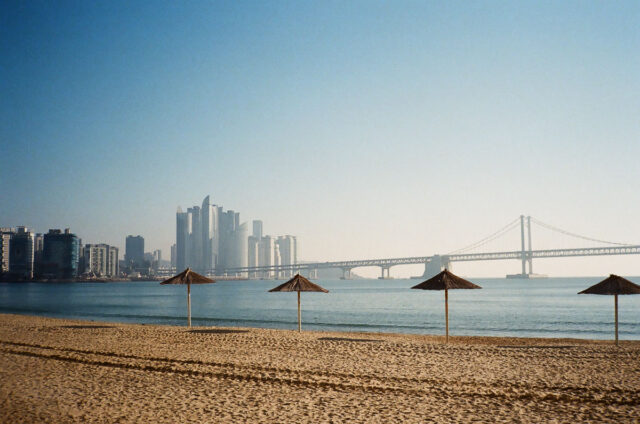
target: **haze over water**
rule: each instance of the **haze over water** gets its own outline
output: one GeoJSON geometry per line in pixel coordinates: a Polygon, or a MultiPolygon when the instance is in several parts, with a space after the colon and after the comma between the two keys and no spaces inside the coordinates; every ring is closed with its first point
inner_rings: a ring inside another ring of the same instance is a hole
{"type": "MultiPolygon", "coordinates": [[[[480,290],[451,290],[449,296],[450,332],[455,335],[613,339],[613,296],[577,295],[579,291],[597,282],[598,278],[553,278],[534,281],[480,278],[471,280],[484,288],[480,290]]],[[[420,280],[317,280],[331,293],[302,293],[302,310],[303,328],[311,330],[381,332],[427,334],[444,334],[444,292],[409,290],[420,280]]],[[[24,284],[0,283],[0,313],[14,313],[113,322],[176,325],[186,325],[186,288],[182,286],[162,286],[155,282],[134,283],[32,283],[24,284]]],[[[277,285],[277,281],[242,281],[200,285],[192,287],[192,320],[194,326],[236,326],[293,329],[297,327],[295,293],[266,293],[277,285]]],[[[640,339],[640,296],[620,296],[620,339],[640,339]]]]}

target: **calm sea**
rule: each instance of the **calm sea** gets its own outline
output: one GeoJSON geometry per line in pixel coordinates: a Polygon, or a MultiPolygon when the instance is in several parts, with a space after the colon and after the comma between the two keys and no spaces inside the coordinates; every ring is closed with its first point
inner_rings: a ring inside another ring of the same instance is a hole
{"type": "MultiPolygon", "coordinates": [[[[473,335],[609,339],[613,338],[614,302],[613,296],[577,295],[578,291],[598,282],[602,278],[551,278],[542,280],[470,279],[481,286],[483,290],[453,290],[449,295],[450,329],[452,335],[473,335]]],[[[442,334],[444,330],[444,293],[433,291],[409,290],[420,280],[314,280],[331,293],[302,293],[303,328],[311,330],[382,332],[429,334],[442,334]]],[[[135,282],[131,283],[0,283],[0,312],[114,322],[186,325],[186,286],[162,286],[157,282],[135,282]]],[[[296,293],[267,293],[269,289],[281,283],[276,281],[241,281],[192,286],[192,321],[195,326],[239,326],[295,329],[297,320],[296,293]]],[[[640,295],[619,297],[620,339],[640,339],[640,295]]]]}

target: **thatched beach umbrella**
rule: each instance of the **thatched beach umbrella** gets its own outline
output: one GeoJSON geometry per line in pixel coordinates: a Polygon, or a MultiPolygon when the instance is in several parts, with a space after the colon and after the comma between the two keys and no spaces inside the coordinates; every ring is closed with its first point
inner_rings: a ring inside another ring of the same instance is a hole
{"type": "Polygon", "coordinates": [[[453,289],[481,289],[481,287],[457,276],[445,269],[445,270],[433,277],[411,288],[413,289],[432,290],[445,290],[445,310],[446,332],[446,341],[448,344],[449,331],[448,308],[448,290],[453,289]]]}
{"type": "Polygon", "coordinates": [[[191,327],[191,311],[190,288],[191,284],[198,284],[215,283],[215,280],[205,277],[193,271],[189,268],[183,271],[183,272],[160,283],[161,285],[178,284],[187,284],[187,296],[188,322],[188,326],[191,327]]]}
{"type": "Polygon", "coordinates": [[[578,293],[579,294],[615,295],[615,342],[618,346],[618,295],[623,295],[640,294],[640,286],[622,277],[612,274],[610,276],[601,282],[586,289],[578,293]]]}
{"type": "Polygon", "coordinates": [[[297,292],[298,304],[298,330],[301,331],[301,313],[300,294],[302,291],[309,292],[319,292],[328,293],[329,291],[313,283],[299,274],[296,274],[293,278],[279,286],[278,286],[268,291],[271,292],[297,292]]]}

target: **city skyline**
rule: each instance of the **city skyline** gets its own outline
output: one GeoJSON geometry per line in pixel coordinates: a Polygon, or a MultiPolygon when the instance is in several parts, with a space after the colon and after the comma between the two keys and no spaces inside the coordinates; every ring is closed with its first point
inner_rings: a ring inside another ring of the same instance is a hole
{"type": "MultiPolygon", "coordinates": [[[[0,127],[0,225],[14,227],[24,225],[44,234],[49,228],[71,228],[87,243],[108,243],[123,252],[126,234],[142,234],[151,250],[162,249],[166,258],[174,241],[176,205],[199,205],[203,192],[243,213],[247,222],[262,218],[272,234],[295,234],[299,241],[299,260],[332,260],[416,256],[447,253],[480,239],[523,213],[576,233],[619,242],[640,243],[639,125],[640,59],[636,52],[640,39],[638,2],[591,2],[476,4],[354,2],[298,5],[159,2],[133,5],[118,1],[101,4],[5,2],[0,51],[0,127]]],[[[640,266],[634,256],[537,261],[538,271],[551,275],[640,274],[640,266]]],[[[454,265],[462,275],[499,277],[519,270],[517,262],[454,265]]],[[[541,231],[534,235],[534,249],[553,245],[554,240],[541,231]]],[[[416,269],[400,267],[391,273],[400,276],[416,275],[416,269]]],[[[379,269],[363,271],[363,275],[378,276],[379,269]]],[[[516,238],[504,246],[519,247],[516,238]]]]}

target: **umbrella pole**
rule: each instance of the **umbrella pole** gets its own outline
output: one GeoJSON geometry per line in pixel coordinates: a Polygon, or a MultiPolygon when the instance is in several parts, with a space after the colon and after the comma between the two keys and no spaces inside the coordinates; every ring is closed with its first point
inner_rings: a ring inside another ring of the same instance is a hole
{"type": "Polygon", "coordinates": [[[449,290],[445,289],[445,312],[446,332],[446,343],[448,343],[449,333],[449,329],[448,310],[448,291],[449,290]]]}
{"type": "Polygon", "coordinates": [[[187,284],[188,296],[187,302],[188,310],[188,326],[190,329],[191,325],[191,309],[190,290],[190,283],[187,284]]]}
{"type": "Polygon", "coordinates": [[[301,332],[301,305],[300,296],[300,292],[298,289],[297,293],[298,303],[298,331],[301,332]]]}
{"type": "Polygon", "coordinates": [[[619,345],[618,336],[618,296],[619,295],[615,294],[615,342],[617,347],[619,345]]]}

